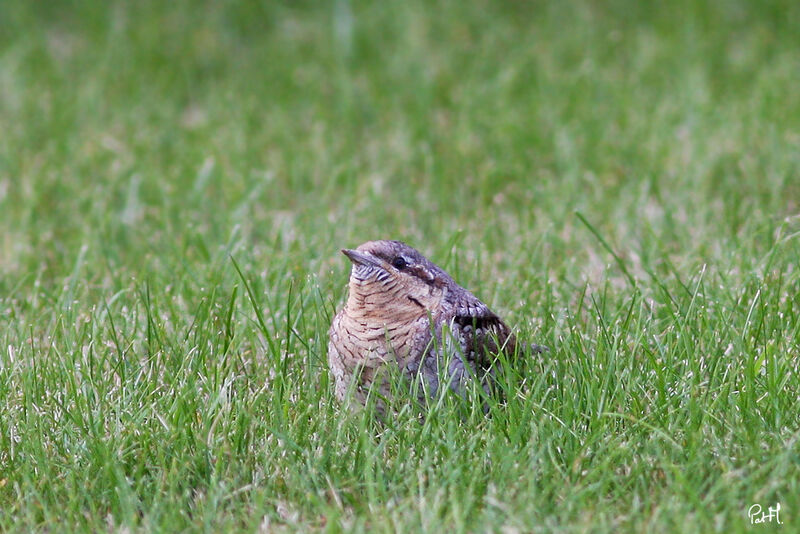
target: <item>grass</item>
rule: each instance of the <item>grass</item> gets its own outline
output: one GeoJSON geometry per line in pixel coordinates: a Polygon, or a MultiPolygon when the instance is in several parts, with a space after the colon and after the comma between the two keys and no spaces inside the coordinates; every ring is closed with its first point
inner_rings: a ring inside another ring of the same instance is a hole
{"type": "Polygon", "coordinates": [[[682,1],[659,5],[629,2],[338,2],[152,2],[3,3],[0,21],[0,454],[0,531],[278,531],[729,532],[793,530],[800,519],[800,384],[798,373],[800,325],[800,62],[797,50],[800,16],[796,2],[682,1]],[[386,426],[336,405],[326,365],[327,327],[345,295],[348,265],[338,250],[376,237],[402,238],[423,251],[516,327],[521,337],[551,346],[546,359],[523,362],[509,383],[506,405],[492,404],[492,417],[450,401],[436,406],[422,425],[407,411],[386,426]],[[750,504],[782,505],[782,525],[749,525],[750,504]]]}

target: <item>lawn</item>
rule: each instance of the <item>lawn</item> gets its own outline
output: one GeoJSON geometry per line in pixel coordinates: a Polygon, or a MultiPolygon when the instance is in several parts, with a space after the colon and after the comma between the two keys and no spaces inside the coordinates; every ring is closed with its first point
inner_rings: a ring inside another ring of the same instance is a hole
{"type": "Polygon", "coordinates": [[[361,2],[131,2],[95,1],[0,3],[0,532],[344,531],[349,532],[791,532],[800,526],[800,43],[800,4],[794,1],[559,2],[409,1],[361,2]],[[346,296],[349,262],[338,250],[375,238],[399,238],[415,246],[505,318],[521,338],[550,346],[543,359],[522,359],[487,416],[468,402],[446,397],[421,421],[409,409],[384,422],[337,405],[326,363],[328,326],[346,296]],[[780,524],[751,524],[748,509],[781,505],[780,524]]]}

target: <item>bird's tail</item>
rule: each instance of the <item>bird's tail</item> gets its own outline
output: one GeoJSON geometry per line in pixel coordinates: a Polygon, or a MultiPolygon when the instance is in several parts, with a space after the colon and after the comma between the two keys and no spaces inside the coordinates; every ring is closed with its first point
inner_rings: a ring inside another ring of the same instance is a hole
{"type": "Polygon", "coordinates": [[[549,347],[532,343],[526,343],[524,342],[520,344],[521,353],[525,354],[527,353],[534,354],[539,354],[550,351],[549,347]]]}

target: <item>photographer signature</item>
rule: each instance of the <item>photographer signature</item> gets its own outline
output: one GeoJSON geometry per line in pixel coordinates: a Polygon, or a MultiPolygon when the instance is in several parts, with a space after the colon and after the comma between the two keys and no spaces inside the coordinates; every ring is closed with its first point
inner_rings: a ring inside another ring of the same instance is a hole
{"type": "Polygon", "coordinates": [[[778,524],[783,524],[780,517],[781,506],[779,502],[773,507],[769,507],[767,512],[762,512],[762,506],[759,504],[753,504],[748,510],[748,516],[750,520],[750,524],[770,523],[774,521],[778,524]]]}

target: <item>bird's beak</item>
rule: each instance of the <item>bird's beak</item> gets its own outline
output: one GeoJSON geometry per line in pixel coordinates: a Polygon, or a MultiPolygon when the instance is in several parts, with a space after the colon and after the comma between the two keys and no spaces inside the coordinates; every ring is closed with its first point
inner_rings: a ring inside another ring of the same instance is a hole
{"type": "Polygon", "coordinates": [[[342,249],[342,253],[348,257],[353,263],[357,265],[372,266],[379,266],[375,259],[372,255],[361,252],[357,250],[347,249],[342,249]]]}

